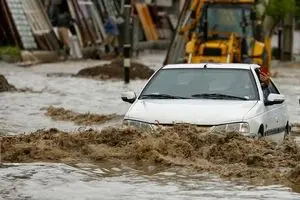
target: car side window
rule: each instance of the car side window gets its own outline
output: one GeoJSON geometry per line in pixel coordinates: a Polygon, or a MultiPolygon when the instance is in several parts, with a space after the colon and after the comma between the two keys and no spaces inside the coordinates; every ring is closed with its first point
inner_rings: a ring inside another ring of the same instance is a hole
{"type": "Polygon", "coordinates": [[[273,82],[271,81],[270,80],[270,85],[269,83],[267,87],[262,87],[264,98],[264,100],[267,100],[268,95],[271,93],[280,94],[278,90],[275,86],[273,82]]]}
{"type": "Polygon", "coordinates": [[[268,97],[271,92],[269,86],[267,87],[262,87],[263,94],[264,98],[264,100],[267,100],[268,97]]]}
{"type": "MultiPolygon", "coordinates": [[[[264,100],[267,100],[267,98],[270,93],[270,91],[268,87],[264,86],[263,87],[261,83],[260,85],[260,89],[261,88],[263,92],[263,96],[264,100]]],[[[260,81],[261,82],[260,76],[260,72],[258,68],[256,70],[255,68],[256,75],[260,81]]]]}
{"type": "Polygon", "coordinates": [[[278,90],[275,85],[271,79],[269,79],[269,84],[267,85],[263,85],[262,82],[263,82],[260,77],[260,73],[259,69],[256,69],[255,71],[257,76],[259,77],[261,84],[261,88],[263,92],[264,101],[265,100],[267,100],[267,96],[268,97],[270,93],[280,94],[278,90]]]}
{"type": "Polygon", "coordinates": [[[278,90],[274,84],[272,80],[271,79],[269,86],[268,86],[271,93],[280,94],[278,90]]]}

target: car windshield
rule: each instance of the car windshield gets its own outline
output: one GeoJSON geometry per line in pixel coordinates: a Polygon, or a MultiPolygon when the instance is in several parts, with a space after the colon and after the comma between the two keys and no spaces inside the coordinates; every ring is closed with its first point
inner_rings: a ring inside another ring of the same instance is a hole
{"type": "Polygon", "coordinates": [[[140,99],[208,99],[253,100],[258,100],[258,92],[253,75],[250,70],[244,69],[200,68],[177,68],[175,69],[162,69],[151,79],[142,92],[139,98],[140,99]]]}

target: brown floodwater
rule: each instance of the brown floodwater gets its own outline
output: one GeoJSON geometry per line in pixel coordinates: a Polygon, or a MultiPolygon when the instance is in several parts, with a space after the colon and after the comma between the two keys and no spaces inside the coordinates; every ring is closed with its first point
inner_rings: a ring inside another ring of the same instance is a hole
{"type": "MultiPolygon", "coordinates": [[[[135,80],[126,85],[121,81],[97,80],[75,77],[71,75],[90,65],[94,66],[106,63],[97,61],[73,62],[69,61],[61,64],[49,64],[27,68],[22,68],[0,62],[0,74],[4,75],[11,84],[18,88],[30,88],[24,92],[16,92],[0,93],[0,130],[2,145],[6,145],[1,153],[0,178],[0,199],[143,199],[279,199],[300,199],[299,187],[294,184],[287,184],[286,180],[297,183],[297,179],[300,172],[297,162],[297,151],[292,153],[283,152],[277,147],[268,153],[269,144],[248,142],[252,154],[248,154],[242,139],[235,138],[232,142],[216,146],[217,138],[211,139],[211,143],[204,143],[198,150],[192,141],[197,138],[176,138],[176,133],[162,138],[142,138],[147,136],[132,135],[121,139],[130,142],[118,144],[118,137],[103,140],[99,143],[88,139],[84,143],[84,138],[88,133],[90,128],[94,129],[94,133],[110,125],[117,127],[122,122],[120,117],[97,124],[78,124],[71,120],[62,120],[52,119],[47,113],[47,109],[51,106],[68,110],[73,113],[122,116],[129,109],[129,104],[122,102],[120,98],[121,91],[132,90],[138,93],[144,84],[146,80],[135,80]],[[17,140],[10,139],[10,144],[5,137],[38,131],[43,138],[38,138],[27,140],[23,139],[17,140]],[[47,138],[47,130],[51,128],[67,132],[73,132],[71,136],[63,134],[63,137],[53,138],[47,138]],[[81,137],[76,137],[76,131],[82,133],[81,137]],[[244,151],[236,151],[240,146],[244,151]],[[294,169],[290,173],[287,169],[294,169]],[[200,148],[209,149],[205,151],[200,148]]],[[[279,76],[274,79],[282,93],[286,95],[289,108],[291,123],[300,121],[300,69],[290,68],[273,68],[279,72],[279,76]]],[[[161,66],[164,56],[164,52],[141,55],[139,61],[149,66],[155,70],[161,66]]],[[[98,136],[90,133],[93,138],[98,136]]],[[[298,136],[295,141],[300,141],[298,136]]]]}

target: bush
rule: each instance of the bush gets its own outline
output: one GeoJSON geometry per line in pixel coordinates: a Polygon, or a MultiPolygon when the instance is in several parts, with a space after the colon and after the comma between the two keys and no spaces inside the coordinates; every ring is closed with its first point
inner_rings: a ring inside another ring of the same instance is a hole
{"type": "Polygon", "coordinates": [[[19,57],[20,55],[20,51],[19,47],[7,46],[3,46],[5,47],[0,47],[0,56],[5,55],[14,56],[19,57]]]}
{"type": "Polygon", "coordinates": [[[21,51],[19,47],[9,46],[3,46],[5,47],[0,47],[0,59],[2,59],[8,62],[16,62],[20,60],[21,56],[21,51]]]}

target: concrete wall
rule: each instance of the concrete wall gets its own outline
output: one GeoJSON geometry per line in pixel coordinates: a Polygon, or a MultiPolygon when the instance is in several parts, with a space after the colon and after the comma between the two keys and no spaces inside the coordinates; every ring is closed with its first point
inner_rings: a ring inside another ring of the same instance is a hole
{"type": "MultiPolygon", "coordinates": [[[[296,55],[300,55],[300,31],[298,30],[299,31],[294,31],[294,35],[293,50],[293,54],[296,55]]],[[[278,47],[278,36],[276,35],[275,34],[272,38],[272,47],[278,47]]]]}

